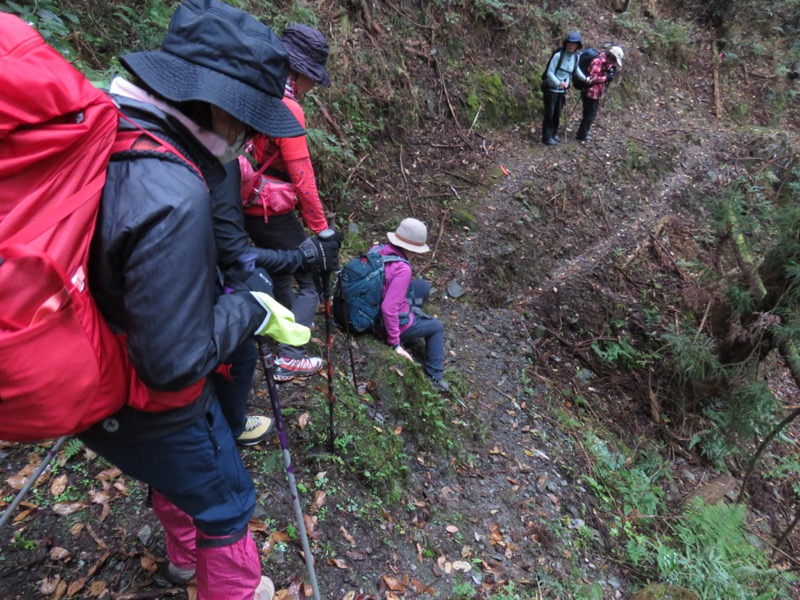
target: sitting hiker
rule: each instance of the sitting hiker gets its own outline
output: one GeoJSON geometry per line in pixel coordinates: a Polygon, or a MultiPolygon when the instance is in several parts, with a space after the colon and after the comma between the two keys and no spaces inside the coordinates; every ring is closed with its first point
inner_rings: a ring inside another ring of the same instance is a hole
{"type": "Polygon", "coordinates": [[[578,66],[578,52],[582,46],[580,33],[573,31],[567,35],[561,48],[553,53],[546,70],[542,87],[544,103],[542,133],[542,142],[547,145],[557,145],[560,141],[558,131],[565,100],[566,93],[570,86],[573,73],[580,79],[586,79],[578,66]]]}
{"type": "Polygon", "coordinates": [[[424,371],[436,390],[449,392],[449,386],[443,378],[444,362],[444,339],[443,326],[439,320],[421,311],[419,307],[430,290],[430,286],[425,282],[417,280],[412,283],[412,270],[408,260],[430,251],[426,243],[427,229],[425,224],[415,218],[405,218],[395,231],[386,233],[390,243],[371,249],[384,256],[395,255],[405,260],[385,263],[385,274],[381,312],[386,333],[386,342],[402,357],[414,362],[413,358],[401,344],[410,344],[424,338],[426,346],[426,356],[424,371]],[[409,304],[407,296],[410,288],[414,290],[416,299],[413,309],[409,304]]]}
{"type": "Polygon", "coordinates": [[[592,61],[587,74],[587,86],[581,91],[582,105],[582,119],[576,135],[576,140],[587,141],[593,139],[590,130],[598,111],[599,101],[604,96],[606,88],[613,80],[617,71],[621,67],[624,53],[621,47],[613,46],[608,49],[601,51],[597,57],[592,61]]]}

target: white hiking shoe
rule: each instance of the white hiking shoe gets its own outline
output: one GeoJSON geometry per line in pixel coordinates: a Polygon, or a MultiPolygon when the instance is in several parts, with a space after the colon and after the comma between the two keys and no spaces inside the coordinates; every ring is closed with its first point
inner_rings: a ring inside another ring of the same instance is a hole
{"type": "Polygon", "coordinates": [[[289,381],[293,379],[307,377],[320,371],[323,366],[323,360],[319,357],[307,357],[296,359],[290,359],[282,357],[278,357],[275,363],[274,379],[279,382],[289,381]]]}
{"type": "Polygon", "coordinates": [[[274,585],[270,578],[266,576],[262,576],[261,581],[255,591],[254,600],[272,600],[274,596],[275,590],[274,585]]]}

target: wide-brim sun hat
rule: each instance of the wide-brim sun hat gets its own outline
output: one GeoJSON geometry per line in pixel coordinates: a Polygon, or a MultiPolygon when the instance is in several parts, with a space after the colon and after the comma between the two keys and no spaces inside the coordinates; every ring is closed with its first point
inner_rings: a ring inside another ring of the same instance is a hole
{"type": "Polygon", "coordinates": [[[216,106],[256,131],[272,137],[295,137],[304,135],[305,131],[282,101],[289,65],[289,57],[277,35],[269,28],[245,12],[215,0],[185,0],[174,12],[160,50],[131,53],[120,58],[122,65],[160,95],[172,102],[201,101],[216,106]]]}
{"type": "Polygon", "coordinates": [[[426,244],[427,232],[427,226],[422,222],[413,218],[407,218],[402,221],[394,232],[387,232],[387,236],[391,244],[415,253],[425,253],[430,251],[430,247],[426,244]]]}
{"type": "Polygon", "coordinates": [[[612,46],[608,52],[613,55],[615,59],[618,66],[621,67],[623,62],[624,52],[622,48],[618,46],[612,46]]]}
{"type": "Polygon", "coordinates": [[[307,77],[319,85],[330,88],[331,82],[326,66],[330,49],[325,37],[320,31],[308,26],[294,23],[286,27],[281,38],[284,47],[289,56],[291,68],[307,77]]]}

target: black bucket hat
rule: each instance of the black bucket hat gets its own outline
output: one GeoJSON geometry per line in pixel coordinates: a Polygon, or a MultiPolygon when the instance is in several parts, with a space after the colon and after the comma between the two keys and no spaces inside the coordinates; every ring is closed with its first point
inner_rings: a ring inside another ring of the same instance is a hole
{"type": "Polygon", "coordinates": [[[290,59],[291,68],[299,73],[303,74],[316,83],[325,87],[331,87],[331,80],[325,67],[329,54],[329,46],[324,36],[320,31],[308,26],[294,23],[286,27],[281,39],[290,59]]]}
{"type": "Polygon", "coordinates": [[[272,30],[245,12],[215,0],[186,0],[174,12],[160,50],[133,53],[120,58],[123,65],[157,93],[172,102],[201,101],[215,105],[258,132],[274,137],[294,137],[303,135],[305,131],[282,101],[289,65],[289,58],[280,40],[272,30]]]}

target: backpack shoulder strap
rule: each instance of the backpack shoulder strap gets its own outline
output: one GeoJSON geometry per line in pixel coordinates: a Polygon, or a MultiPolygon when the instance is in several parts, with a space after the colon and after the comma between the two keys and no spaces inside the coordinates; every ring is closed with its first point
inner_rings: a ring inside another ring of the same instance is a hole
{"type": "MultiPolygon", "coordinates": [[[[409,261],[406,259],[397,255],[381,255],[383,263],[392,262],[403,262],[409,265],[409,261]]],[[[367,254],[376,254],[386,245],[384,244],[377,246],[374,250],[370,250],[367,254]]]]}
{"type": "Polygon", "coordinates": [[[205,183],[205,179],[199,167],[170,143],[144,128],[128,117],[120,112],[120,118],[126,121],[136,128],[132,130],[119,131],[112,147],[112,154],[131,151],[146,151],[172,154],[180,159],[193,170],[205,183]]]}

